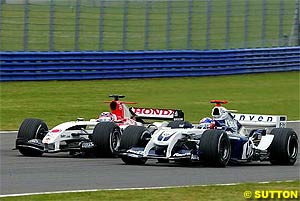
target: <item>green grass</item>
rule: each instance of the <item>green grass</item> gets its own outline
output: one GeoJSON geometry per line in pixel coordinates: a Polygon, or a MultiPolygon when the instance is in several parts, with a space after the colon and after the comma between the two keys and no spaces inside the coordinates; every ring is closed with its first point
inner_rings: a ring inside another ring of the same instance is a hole
{"type": "MultiPolygon", "coordinates": [[[[282,45],[283,38],[279,33],[282,29],[282,34],[291,35],[295,6],[295,0],[284,1],[284,8],[282,14],[282,27],[279,26],[280,16],[280,0],[266,0],[265,38],[262,38],[263,24],[263,0],[249,0],[249,13],[246,15],[246,6],[245,1],[237,0],[231,0],[231,10],[227,12],[227,1],[221,0],[211,1],[210,35],[207,39],[207,1],[193,1],[192,13],[189,17],[189,1],[171,1],[171,14],[168,14],[168,1],[153,1],[149,6],[149,29],[148,48],[153,50],[162,49],[222,49],[226,48],[227,13],[230,13],[229,36],[228,40],[230,48],[245,48],[244,43],[248,42],[248,47],[269,47],[282,45]],[[245,20],[246,16],[248,20],[248,37],[245,39],[245,20]],[[191,44],[188,48],[188,29],[190,33],[191,44]],[[169,32],[167,24],[169,15],[170,19],[169,32]],[[190,31],[188,28],[189,18],[190,16],[190,31]],[[171,41],[167,45],[167,36],[171,41]],[[265,45],[261,42],[265,40],[265,45]]],[[[128,6],[127,37],[123,38],[124,1],[105,1],[103,17],[103,45],[100,44],[100,12],[99,1],[82,0],[80,8],[79,33],[78,45],[80,50],[124,50],[141,50],[145,49],[146,1],[129,1],[128,6]],[[123,39],[125,44],[123,48],[123,39]]],[[[67,1],[55,0],[53,24],[54,50],[75,50],[76,0],[67,1]]],[[[1,4],[1,44],[0,51],[23,51],[25,5],[1,4]]],[[[48,51],[50,46],[50,3],[40,3],[28,5],[28,50],[48,51]]]]}
{"type": "Polygon", "coordinates": [[[145,190],[136,190],[108,191],[106,190],[93,192],[71,193],[66,193],[39,195],[1,198],[2,201],[42,201],[40,200],[47,201],[57,200],[66,201],[78,201],[82,200],[87,201],[102,200],[127,201],[142,201],[165,200],[180,201],[209,200],[221,200],[236,201],[245,200],[244,195],[244,191],[251,191],[252,195],[255,196],[255,191],[265,191],[292,191],[298,194],[299,199],[299,194],[300,180],[295,180],[297,181],[286,182],[256,183],[250,183],[228,186],[220,186],[216,185],[206,186],[184,187],[176,188],[159,189],[145,190]]]}
{"type": "Polygon", "coordinates": [[[83,117],[88,119],[97,117],[100,112],[109,110],[109,106],[102,101],[109,100],[108,94],[121,94],[126,95],[125,101],[137,101],[139,107],[171,108],[182,109],[185,113],[186,119],[192,122],[197,122],[202,118],[206,116],[211,116],[211,112],[212,104],[208,103],[212,99],[227,99],[230,103],[225,106],[231,109],[236,109],[242,113],[270,114],[287,115],[289,120],[300,120],[299,104],[300,94],[299,88],[300,78],[300,72],[287,72],[285,73],[273,73],[207,77],[177,78],[153,79],[135,79],[76,81],[15,82],[1,82],[1,121],[0,130],[17,130],[23,119],[30,117],[40,118],[47,121],[49,128],[66,121],[74,120],[78,117],[83,117]]]}

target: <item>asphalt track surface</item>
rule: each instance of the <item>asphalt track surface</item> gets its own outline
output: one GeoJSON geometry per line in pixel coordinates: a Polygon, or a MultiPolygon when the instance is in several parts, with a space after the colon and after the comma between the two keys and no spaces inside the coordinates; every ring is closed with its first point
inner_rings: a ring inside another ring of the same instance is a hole
{"type": "MultiPolygon", "coordinates": [[[[149,160],[145,166],[130,166],[126,165],[118,158],[78,158],[69,156],[68,153],[46,154],[41,157],[25,157],[19,154],[18,150],[13,150],[16,136],[16,133],[1,133],[0,136],[0,163],[1,172],[0,181],[0,195],[47,192],[77,190],[100,189],[131,188],[178,186],[193,185],[216,184],[251,182],[278,181],[292,180],[299,179],[300,163],[300,157],[294,166],[273,166],[268,162],[258,162],[235,166],[229,166],[225,168],[212,168],[199,165],[182,166],[174,163],[168,164],[157,163],[156,160],[149,160]]],[[[299,123],[296,124],[295,129],[299,136],[299,123]]]]}

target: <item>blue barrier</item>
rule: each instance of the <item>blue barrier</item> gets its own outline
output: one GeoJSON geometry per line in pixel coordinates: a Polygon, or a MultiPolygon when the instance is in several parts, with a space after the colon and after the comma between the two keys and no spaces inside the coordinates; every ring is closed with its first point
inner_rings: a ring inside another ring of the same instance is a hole
{"type": "Polygon", "coordinates": [[[267,72],[296,71],[300,71],[300,47],[284,47],[282,48],[237,49],[233,50],[181,50],[159,51],[139,51],[117,52],[0,52],[1,76],[1,81],[36,80],[77,80],[100,79],[135,78],[174,77],[221,75],[255,73],[267,72]]]}

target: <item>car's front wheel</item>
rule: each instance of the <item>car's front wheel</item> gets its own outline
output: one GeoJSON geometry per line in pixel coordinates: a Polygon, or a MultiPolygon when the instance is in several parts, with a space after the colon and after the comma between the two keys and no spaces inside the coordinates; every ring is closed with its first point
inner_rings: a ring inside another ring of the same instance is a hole
{"type": "Polygon", "coordinates": [[[26,118],[22,123],[19,128],[16,141],[16,146],[20,153],[25,156],[40,156],[44,153],[39,149],[35,149],[34,147],[26,146],[21,146],[27,143],[31,140],[36,139],[37,141],[41,141],[44,137],[47,132],[48,132],[48,128],[47,124],[43,121],[39,119],[33,118],[26,118]]]}
{"type": "MultiPolygon", "coordinates": [[[[145,147],[147,143],[151,136],[150,131],[144,127],[140,126],[136,126],[130,125],[123,132],[123,134],[121,138],[120,150],[126,151],[132,147],[145,147]]],[[[147,159],[145,158],[136,158],[125,155],[121,155],[121,158],[124,163],[130,165],[142,165],[146,163],[147,159]]]]}
{"type": "Polygon", "coordinates": [[[120,149],[126,150],[134,146],[143,147],[145,147],[151,137],[151,134],[149,130],[142,126],[137,126],[131,125],[124,129],[123,134],[121,138],[120,149]]]}
{"type": "Polygon", "coordinates": [[[211,129],[213,130],[206,130],[202,135],[200,141],[200,149],[202,152],[205,164],[209,166],[220,167],[225,167],[229,161],[231,153],[231,147],[229,139],[226,132],[222,130],[217,130],[211,129]]]}

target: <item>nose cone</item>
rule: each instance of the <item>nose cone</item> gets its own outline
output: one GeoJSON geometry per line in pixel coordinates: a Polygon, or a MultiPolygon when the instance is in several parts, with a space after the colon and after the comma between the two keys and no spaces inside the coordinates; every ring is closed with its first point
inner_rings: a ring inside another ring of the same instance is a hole
{"type": "Polygon", "coordinates": [[[53,143],[59,139],[60,137],[60,133],[63,132],[59,129],[52,129],[54,130],[50,130],[48,134],[43,138],[42,143],[47,144],[53,143]]]}

